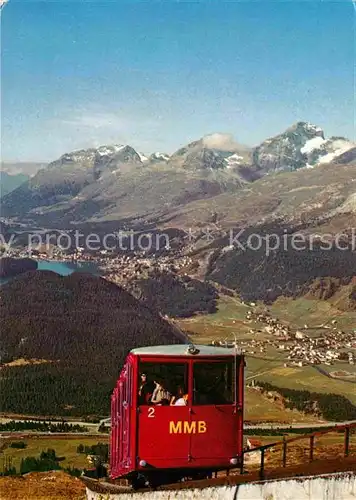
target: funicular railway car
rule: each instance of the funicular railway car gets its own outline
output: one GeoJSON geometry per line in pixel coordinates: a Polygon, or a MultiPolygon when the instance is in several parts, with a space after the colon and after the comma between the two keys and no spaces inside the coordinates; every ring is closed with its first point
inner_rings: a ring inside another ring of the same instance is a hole
{"type": "Polygon", "coordinates": [[[221,347],[184,345],[175,345],[146,347],[134,349],[129,353],[112,395],[111,404],[110,474],[112,480],[126,478],[135,489],[145,485],[156,486],[163,483],[179,481],[185,478],[197,479],[211,477],[212,472],[241,466],[243,458],[243,419],[244,357],[238,350],[221,347]]]}

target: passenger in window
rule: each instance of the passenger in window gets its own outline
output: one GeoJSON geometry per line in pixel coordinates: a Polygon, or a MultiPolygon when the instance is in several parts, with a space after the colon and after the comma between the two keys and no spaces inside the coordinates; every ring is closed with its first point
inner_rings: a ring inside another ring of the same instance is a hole
{"type": "Polygon", "coordinates": [[[170,404],[176,406],[183,406],[187,405],[188,399],[188,395],[184,390],[182,387],[178,387],[177,394],[177,395],[172,398],[170,404]]]}
{"type": "Polygon", "coordinates": [[[155,404],[168,405],[172,397],[172,396],[168,390],[166,389],[164,381],[160,380],[155,380],[156,387],[155,388],[152,395],[151,399],[151,403],[155,404]]]}
{"type": "Polygon", "coordinates": [[[153,391],[152,383],[149,382],[145,373],[141,373],[141,383],[139,389],[139,405],[142,405],[149,404],[153,391]]]}

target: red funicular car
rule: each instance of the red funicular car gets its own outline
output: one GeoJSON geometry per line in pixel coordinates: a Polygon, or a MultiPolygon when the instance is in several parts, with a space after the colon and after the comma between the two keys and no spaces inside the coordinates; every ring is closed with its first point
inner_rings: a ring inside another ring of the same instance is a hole
{"type": "Polygon", "coordinates": [[[111,408],[110,473],[111,479],[128,478],[135,488],[143,484],[159,484],[163,482],[180,480],[184,477],[209,477],[213,471],[241,466],[243,454],[243,420],[244,356],[235,349],[200,345],[167,345],[133,349],[128,356],[112,395],[111,408]]]}

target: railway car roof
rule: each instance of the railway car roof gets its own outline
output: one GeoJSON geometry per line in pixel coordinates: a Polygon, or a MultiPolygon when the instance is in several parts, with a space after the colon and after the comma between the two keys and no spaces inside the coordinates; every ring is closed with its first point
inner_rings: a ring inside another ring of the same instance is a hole
{"type": "MultiPolygon", "coordinates": [[[[151,346],[132,349],[130,352],[136,355],[152,355],[175,356],[190,356],[194,357],[205,356],[234,356],[236,352],[235,348],[230,348],[220,347],[201,345],[196,345],[192,346],[188,344],[175,344],[173,345],[151,346]],[[196,353],[188,351],[189,347],[194,347],[197,351],[196,353]]],[[[238,347],[237,352],[238,356],[241,354],[241,350],[238,347]]]]}

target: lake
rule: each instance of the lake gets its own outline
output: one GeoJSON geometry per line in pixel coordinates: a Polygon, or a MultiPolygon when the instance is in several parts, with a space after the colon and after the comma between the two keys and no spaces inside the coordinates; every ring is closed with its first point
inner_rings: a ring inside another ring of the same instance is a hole
{"type": "MultiPolygon", "coordinates": [[[[76,271],[88,273],[99,276],[100,272],[97,265],[94,262],[78,261],[73,262],[69,261],[56,261],[52,260],[48,261],[44,260],[37,261],[38,266],[37,270],[43,270],[52,271],[62,276],[68,276],[76,271]]],[[[0,284],[3,284],[15,278],[16,276],[8,278],[0,278],[0,284]]],[[[16,275],[21,277],[21,274],[16,275]]]]}
{"type": "Polygon", "coordinates": [[[67,276],[71,274],[76,271],[81,272],[90,273],[96,275],[100,275],[98,268],[96,264],[92,262],[80,261],[70,262],[72,261],[49,261],[41,260],[37,261],[38,265],[38,270],[47,270],[55,272],[63,276],[67,276]]]}

